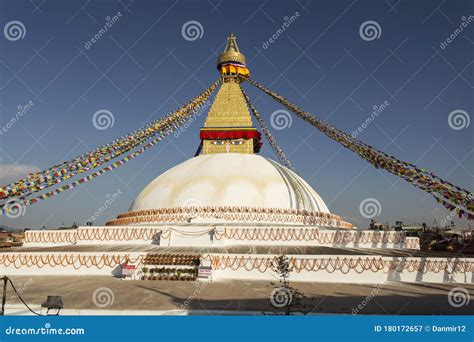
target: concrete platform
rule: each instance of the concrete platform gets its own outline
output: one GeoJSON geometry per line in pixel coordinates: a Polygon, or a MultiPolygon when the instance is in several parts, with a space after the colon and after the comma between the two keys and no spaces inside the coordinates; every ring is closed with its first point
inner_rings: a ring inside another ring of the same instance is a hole
{"type": "MultiPolygon", "coordinates": [[[[64,302],[63,314],[87,315],[94,314],[257,314],[274,310],[270,303],[270,295],[274,287],[270,282],[233,280],[212,283],[183,281],[139,281],[123,280],[111,277],[91,276],[12,276],[12,280],[26,302],[36,309],[45,301],[47,295],[62,295],[64,302]],[[107,293],[99,305],[94,304],[94,294],[96,290],[96,303],[100,292],[107,293]]],[[[420,315],[470,315],[474,310],[474,285],[388,283],[381,285],[292,282],[292,285],[300,290],[306,297],[303,301],[306,311],[311,314],[381,314],[420,315]],[[457,308],[449,304],[448,297],[449,291],[460,286],[469,294],[471,300],[467,304],[457,308]]],[[[9,285],[7,296],[7,314],[28,314],[9,285]]]]}

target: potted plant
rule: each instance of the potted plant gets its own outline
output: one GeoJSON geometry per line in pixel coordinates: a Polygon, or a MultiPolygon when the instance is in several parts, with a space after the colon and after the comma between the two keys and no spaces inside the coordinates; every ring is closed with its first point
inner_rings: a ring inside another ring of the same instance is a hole
{"type": "Polygon", "coordinates": [[[144,267],[142,269],[142,280],[146,280],[147,278],[148,268],[144,267]]]}

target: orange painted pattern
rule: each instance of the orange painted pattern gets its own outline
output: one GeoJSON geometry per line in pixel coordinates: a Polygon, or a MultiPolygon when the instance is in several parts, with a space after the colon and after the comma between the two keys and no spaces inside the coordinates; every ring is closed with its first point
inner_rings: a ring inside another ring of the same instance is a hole
{"type": "Polygon", "coordinates": [[[129,212],[118,215],[117,219],[107,222],[107,226],[127,225],[144,223],[165,222],[187,222],[191,219],[198,217],[223,219],[227,221],[254,222],[269,222],[294,223],[308,225],[317,225],[349,229],[353,228],[353,225],[344,221],[338,216],[333,214],[303,210],[284,209],[276,208],[242,207],[224,207],[205,206],[201,207],[184,207],[144,210],[129,212]]]}
{"type": "Polygon", "coordinates": [[[26,232],[24,240],[25,243],[62,243],[66,242],[71,243],[75,243],[79,241],[95,240],[100,241],[117,241],[140,240],[153,240],[161,231],[161,229],[155,228],[109,228],[105,229],[97,227],[99,228],[87,229],[78,229],[74,231],[66,232],[61,231],[47,232],[38,231],[34,232],[26,232]]]}
{"type": "MultiPolygon", "coordinates": [[[[392,260],[379,257],[353,257],[303,258],[290,257],[290,264],[297,273],[304,271],[311,272],[325,271],[329,273],[339,272],[345,274],[353,271],[360,274],[364,272],[381,272],[385,273],[406,271],[410,273],[417,272],[427,273],[432,272],[437,273],[441,272],[454,273],[472,273],[474,269],[474,262],[468,261],[428,260],[392,260]]],[[[141,255],[132,260],[128,255],[104,255],[100,256],[71,254],[52,254],[48,255],[26,254],[0,254],[0,264],[3,268],[12,266],[17,269],[25,267],[33,267],[42,268],[46,266],[55,267],[66,267],[71,266],[77,270],[84,268],[94,268],[101,269],[105,267],[112,268],[126,263],[141,264],[146,255],[141,255]]],[[[243,270],[250,271],[257,270],[262,274],[273,266],[277,257],[218,256],[214,255],[207,255],[200,260],[210,260],[213,270],[223,270],[230,269],[234,271],[243,270]]]]}
{"type": "MultiPolygon", "coordinates": [[[[466,261],[426,260],[390,260],[379,257],[340,257],[318,258],[300,258],[290,257],[290,264],[297,273],[304,271],[312,272],[325,271],[329,273],[333,273],[337,271],[346,274],[352,271],[360,274],[367,271],[389,273],[406,271],[410,273],[417,272],[427,273],[432,272],[437,273],[442,272],[455,273],[457,272],[466,273],[474,271],[474,262],[466,261]]],[[[241,270],[252,271],[257,269],[261,274],[272,268],[276,261],[276,257],[256,257],[234,256],[216,256],[208,255],[206,258],[210,259],[213,269],[220,270],[230,269],[234,271],[241,270]]]]}
{"type": "Polygon", "coordinates": [[[135,259],[130,259],[128,255],[105,255],[100,256],[90,255],[68,254],[50,254],[46,255],[32,254],[0,254],[0,264],[4,267],[8,267],[12,266],[17,269],[24,267],[33,267],[42,268],[46,266],[55,267],[67,267],[71,266],[75,269],[78,270],[82,268],[93,268],[101,269],[105,267],[115,267],[124,263],[133,262],[131,263],[140,262],[145,256],[140,256],[135,259]]]}

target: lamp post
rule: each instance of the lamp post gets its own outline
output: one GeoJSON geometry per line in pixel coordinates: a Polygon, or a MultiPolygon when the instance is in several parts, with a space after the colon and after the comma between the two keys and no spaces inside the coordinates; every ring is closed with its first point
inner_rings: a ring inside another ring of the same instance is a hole
{"type": "Polygon", "coordinates": [[[8,278],[7,276],[3,276],[3,288],[2,303],[1,307],[0,316],[3,316],[5,311],[6,296],[7,284],[8,278]]]}

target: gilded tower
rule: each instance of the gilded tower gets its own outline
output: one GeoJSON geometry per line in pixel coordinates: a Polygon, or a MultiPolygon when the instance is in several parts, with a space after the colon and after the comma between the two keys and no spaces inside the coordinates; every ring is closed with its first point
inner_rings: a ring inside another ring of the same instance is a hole
{"type": "Polygon", "coordinates": [[[235,35],[232,34],[228,37],[226,46],[224,50],[218,57],[217,62],[217,66],[222,78],[222,84],[211,107],[205,122],[204,126],[200,131],[200,136],[202,143],[202,154],[225,153],[255,153],[259,151],[261,144],[260,140],[261,135],[253,125],[249,110],[244,96],[240,87],[240,83],[244,81],[249,77],[250,73],[246,66],[245,56],[240,51],[237,44],[235,35]]]}

